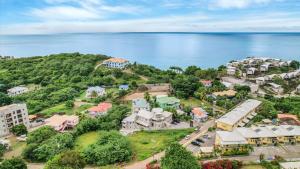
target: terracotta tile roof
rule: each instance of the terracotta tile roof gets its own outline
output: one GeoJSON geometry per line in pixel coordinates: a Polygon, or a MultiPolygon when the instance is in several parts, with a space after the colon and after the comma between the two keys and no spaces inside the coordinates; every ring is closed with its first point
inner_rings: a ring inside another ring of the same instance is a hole
{"type": "Polygon", "coordinates": [[[200,82],[204,85],[209,85],[213,82],[210,80],[201,80],[200,82]]]}
{"type": "Polygon", "coordinates": [[[95,112],[107,112],[111,107],[112,109],[112,104],[110,103],[105,102],[98,104],[98,106],[93,107],[88,110],[88,111],[95,112]]]}
{"type": "Polygon", "coordinates": [[[206,116],[206,112],[202,109],[198,107],[199,108],[193,108],[192,111],[193,114],[199,116],[206,116]]]}
{"type": "Polygon", "coordinates": [[[298,121],[298,117],[296,115],[288,114],[278,114],[277,117],[279,119],[286,118],[295,119],[293,120],[298,121]]]}
{"type": "Polygon", "coordinates": [[[57,126],[61,125],[66,122],[69,121],[71,121],[78,120],[78,116],[72,115],[53,115],[53,116],[45,120],[47,126],[48,125],[53,126],[57,126]]]}
{"type": "Polygon", "coordinates": [[[104,61],[105,62],[112,62],[121,63],[128,62],[128,60],[120,58],[111,58],[104,61]]]}

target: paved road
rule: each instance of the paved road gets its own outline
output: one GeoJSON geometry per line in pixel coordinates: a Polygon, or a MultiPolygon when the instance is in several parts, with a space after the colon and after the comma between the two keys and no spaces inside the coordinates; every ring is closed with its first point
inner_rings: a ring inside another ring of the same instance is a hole
{"type": "MultiPolygon", "coordinates": [[[[194,140],[199,137],[205,134],[208,130],[208,128],[214,126],[214,120],[210,120],[203,124],[203,125],[200,130],[200,132],[195,132],[191,134],[189,139],[188,140],[184,139],[179,142],[181,144],[185,147],[189,144],[194,140]]],[[[147,164],[154,160],[158,160],[158,161],[164,156],[165,152],[163,151],[145,160],[133,163],[134,164],[130,164],[124,167],[124,169],[144,169],[147,164]]]]}

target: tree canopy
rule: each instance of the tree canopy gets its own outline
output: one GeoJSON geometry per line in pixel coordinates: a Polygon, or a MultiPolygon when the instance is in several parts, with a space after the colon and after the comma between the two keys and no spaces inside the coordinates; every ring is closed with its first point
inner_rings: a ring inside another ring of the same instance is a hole
{"type": "Polygon", "coordinates": [[[53,159],[49,160],[46,165],[45,168],[46,169],[83,169],[85,166],[85,160],[81,157],[80,153],[73,150],[70,150],[66,151],[53,157],[53,159]]]}

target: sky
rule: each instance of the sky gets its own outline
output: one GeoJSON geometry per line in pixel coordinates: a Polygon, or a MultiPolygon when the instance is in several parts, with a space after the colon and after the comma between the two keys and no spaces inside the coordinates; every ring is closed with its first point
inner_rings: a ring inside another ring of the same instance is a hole
{"type": "Polygon", "coordinates": [[[0,0],[0,34],[45,34],[68,33],[118,32],[300,32],[300,0],[0,0]]]}

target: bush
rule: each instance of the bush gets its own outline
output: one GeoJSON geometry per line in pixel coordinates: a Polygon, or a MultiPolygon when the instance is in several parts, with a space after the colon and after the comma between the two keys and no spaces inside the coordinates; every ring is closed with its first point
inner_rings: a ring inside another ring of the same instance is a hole
{"type": "Polygon", "coordinates": [[[13,126],[10,131],[15,135],[18,136],[23,135],[28,133],[26,126],[24,124],[20,124],[20,125],[13,126]]]}
{"type": "Polygon", "coordinates": [[[58,155],[54,156],[54,158],[48,161],[46,165],[45,169],[83,169],[85,166],[85,162],[83,158],[81,157],[79,153],[75,151],[70,150],[65,152],[64,152],[58,155]]]}
{"type": "Polygon", "coordinates": [[[104,133],[101,137],[97,142],[97,143],[90,145],[83,153],[83,155],[86,160],[89,164],[95,164],[100,166],[104,165],[113,164],[119,162],[123,162],[128,161],[130,160],[132,156],[132,152],[131,148],[130,143],[127,139],[127,138],[121,135],[116,131],[112,131],[114,132],[108,132],[104,133]]]}
{"type": "Polygon", "coordinates": [[[19,158],[11,158],[13,159],[8,159],[3,161],[0,165],[0,168],[3,169],[27,169],[27,165],[26,165],[25,161],[19,158]]]}
{"type": "Polygon", "coordinates": [[[28,134],[28,137],[26,141],[27,141],[27,144],[35,143],[39,144],[37,143],[42,143],[44,141],[57,134],[57,133],[52,127],[48,126],[44,126],[40,128],[39,128],[28,134]]]}

